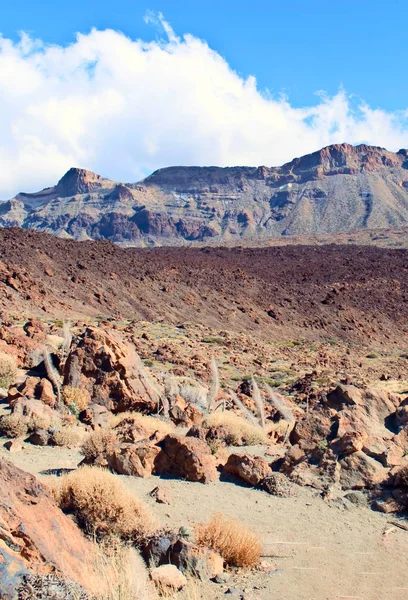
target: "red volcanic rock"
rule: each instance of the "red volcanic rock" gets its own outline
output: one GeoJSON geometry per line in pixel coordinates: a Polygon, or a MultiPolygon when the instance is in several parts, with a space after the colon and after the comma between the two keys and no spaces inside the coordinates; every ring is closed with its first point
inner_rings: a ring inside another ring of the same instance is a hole
{"type": "Polygon", "coordinates": [[[116,412],[128,410],[146,410],[151,413],[159,401],[157,392],[147,383],[140,370],[140,360],[131,344],[123,340],[117,332],[112,330],[106,331],[100,328],[89,327],[81,337],[77,345],[69,354],[65,370],[64,384],[76,387],[84,387],[90,392],[93,402],[116,412]]]}
{"type": "Polygon", "coordinates": [[[266,460],[261,457],[256,456],[231,454],[228,459],[228,460],[223,469],[226,472],[235,475],[251,485],[256,486],[260,484],[264,479],[272,474],[272,471],[266,460]]]}
{"type": "Polygon", "coordinates": [[[158,475],[168,475],[202,483],[206,483],[213,481],[217,478],[216,460],[212,455],[209,447],[202,441],[196,438],[173,435],[167,435],[159,445],[161,446],[161,451],[156,458],[155,463],[155,470],[158,475]]]}
{"type": "Polygon", "coordinates": [[[59,509],[43,484],[33,477],[17,468],[8,461],[0,459],[0,580],[0,595],[3,600],[15,599],[16,590],[21,583],[23,577],[28,574],[43,575],[54,573],[64,578],[77,582],[87,588],[89,572],[84,566],[92,563],[94,557],[92,545],[86,540],[74,522],[59,509]]]}

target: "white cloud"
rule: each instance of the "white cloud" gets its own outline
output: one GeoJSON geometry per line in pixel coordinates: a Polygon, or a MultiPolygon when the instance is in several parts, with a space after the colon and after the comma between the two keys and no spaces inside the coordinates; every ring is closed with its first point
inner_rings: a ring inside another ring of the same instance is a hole
{"type": "Polygon", "coordinates": [[[86,35],[79,34],[74,43],[66,47],[46,45],[23,34],[19,43],[0,37],[0,198],[7,199],[21,190],[33,191],[56,182],[70,166],[83,166],[111,178],[126,181],[136,181],[159,167],[174,165],[277,165],[331,143],[369,143],[393,149],[408,146],[408,110],[391,114],[352,100],[343,89],[332,98],[320,93],[314,106],[294,109],[286,97],[273,97],[258,90],[254,77],[243,79],[235,73],[224,59],[203,41],[190,35],[179,38],[161,16],[148,15],[147,20],[160,25],[166,36],[166,40],[147,43],[141,40],[133,40],[114,30],[92,31],[86,35]]]}

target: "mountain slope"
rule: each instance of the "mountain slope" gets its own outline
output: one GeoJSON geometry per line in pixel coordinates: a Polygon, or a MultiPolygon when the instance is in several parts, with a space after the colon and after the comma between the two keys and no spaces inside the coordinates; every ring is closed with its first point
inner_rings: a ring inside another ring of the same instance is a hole
{"type": "Polygon", "coordinates": [[[362,145],[356,147],[342,144],[330,146],[312,154],[296,159],[280,167],[172,167],[160,169],[139,183],[128,184],[111,181],[84,169],[70,169],[55,186],[34,194],[20,193],[13,199],[0,205],[0,225],[35,229],[78,240],[93,239],[107,239],[125,245],[180,245],[193,242],[225,243],[233,240],[262,239],[284,235],[328,234],[364,229],[384,229],[408,225],[408,151],[390,152],[381,148],[362,145]]]}

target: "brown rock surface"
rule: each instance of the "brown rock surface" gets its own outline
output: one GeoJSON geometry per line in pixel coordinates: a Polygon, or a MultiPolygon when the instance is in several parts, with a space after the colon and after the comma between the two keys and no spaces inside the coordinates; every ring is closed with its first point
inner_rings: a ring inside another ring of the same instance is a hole
{"type": "Polygon", "coordinates": [[[158,475],[169,475],[203,483],[214,481],[217,477],[216,461],[207,445],[197,438],[168,435],[164,439],[160,444],[161,450],[155,461],[155,470],[158,475]]]}
{"type": "Polygon", "coordinates": [[[260,484],[265,478],[272,474],[272,471],[265,459],[258,456],[231,454],[228,459],[228,460],[223,469],[227,473],[235,475],[251,485],[256,486],[260,484]]]}
{"type": "Polygon", "coordinates": [[[2,598],[8,599],[14,598],[14,591],[24,575],[29,573],[42,574],[55,573],[88,587],[86,564],[91,564],[93,557],[92,546],[84,537],[72,520],[65,516],[50,497],[45,487],[31,475],[20,470],[7,461],[0,458],[0,573],[2,598]]]}

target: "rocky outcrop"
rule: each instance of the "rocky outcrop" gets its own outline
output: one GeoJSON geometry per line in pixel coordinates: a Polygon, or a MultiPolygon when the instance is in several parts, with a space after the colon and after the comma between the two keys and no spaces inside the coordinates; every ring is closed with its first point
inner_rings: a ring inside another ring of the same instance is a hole
{"type": "Polygon", "coordinates": [[[157,406],[159,399],[157,392],[144,375],[139,358],[133,345],[122,339],[117,333],[112,330],[108,332],[96,327],[89,327],[80,338],[68,357],[65,369],[64,384],[75,388],[83,387],[89,391],[93,403],[103,406],[110,410],[117,412],[129,410],[152,412],[157,406]]]}
{"type": "Polygon", "coordinates": [[[294,160],[280,167],[171,167],[158,170],[141,182],[128,184],[111,181],[84,169],[71,168],[55,186],[34,194],[20,193],[14,199],[0,205],[0,225],[39,229],[61,236],[77,239],[108,239],[114,242],[138,246],[157,244],[176,245],[213,240],[218,243],[232,239],[340,232],[358,229],[374,229],[408,225],[408,162],[406,149],[394,154],[382,148],[363,145],[336,144],[294,160]]]}
{"type": "Polygon", "coordinates": [[[155,461],[155,469],[157,474],[162,475],[166,475],[203,483],[214,481],[217,477],[216,461],[209,448],[204,442],[196,438],[173,435],[167,435],[160,444],[161,450],[155,461]]]}
{"type": "Polygon", "coordinates": [[[71,580],[87,588],[87,570],[84,565],[91,565],[94,557],[92,547],[71,519],[64,515],[54,502],[43,485],[31,475],[20,470],[7,461],[0,459],[0,596],[2,600],[10,600],[15,598],[17,589],[22,585],[24,577],[31,575],[42,576],[53,574],[59,577],[62,585],[64,579],[71,580]]]}
{"type": "Polygon", "coordinates": [[[261,457],[257,456],[231,454],[228,459],[228,460],[223,469],[224,472],[235,475],[249,484],[255,486],[259,485],[266,477],[272,475],[272,471],[266,460],[261,457]]]}

